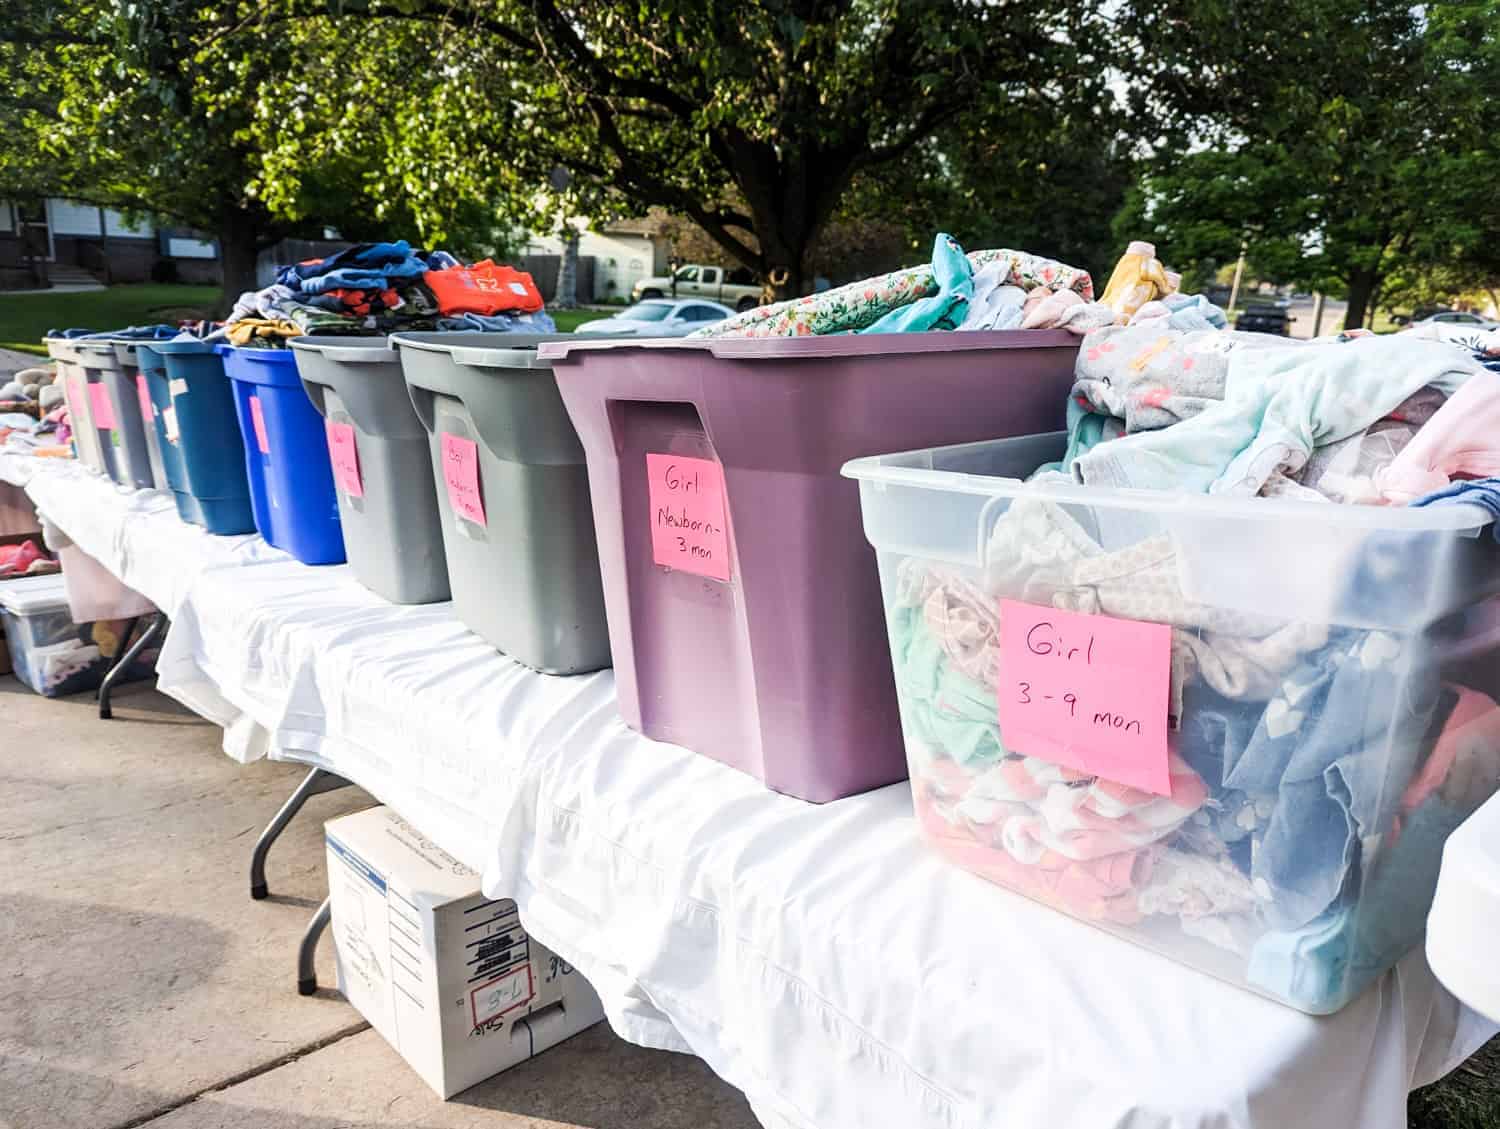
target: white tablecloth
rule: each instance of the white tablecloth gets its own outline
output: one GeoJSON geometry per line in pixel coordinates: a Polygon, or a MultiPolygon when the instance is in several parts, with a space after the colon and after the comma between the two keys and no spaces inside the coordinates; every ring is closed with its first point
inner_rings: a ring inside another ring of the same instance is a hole
{"type": "MultiPolygon", "coordinates": [[[[1403,1129],[1407,1090],[1440,1077],[1497,1031],[1438,986],[1419,951],[1338,1015],[1314,1019],[1199,974],[985,883],[934,858],[918,842],[904,784],[818,808],[768,792],[739,772],[629,731],[616,716],[611,673],[563,679],[538,675],[497,654],[458,624],[449,605],[394,608],[362,589],[346,567],[306,568],[253,537],[215,538],[180,522],[166,495],[123,492],[76,466],[51,464],[33,474],[28,489],[44,516],[174,618],[160,662],[160,687],[226,728],[226,751],[245,760],[261,754],[325,767],[356,781],[482,875],[487,894],[517,898],[528,930],[579,968],[597,988],[616,1032],[644,1046],[694,1052],[747,1095],[765,1125],[803,1129],[1101,1129],[1114,1126],[1403,1129]]],[[[15,456],[0,455],[0,477],[20,476],[15,456]]]]}

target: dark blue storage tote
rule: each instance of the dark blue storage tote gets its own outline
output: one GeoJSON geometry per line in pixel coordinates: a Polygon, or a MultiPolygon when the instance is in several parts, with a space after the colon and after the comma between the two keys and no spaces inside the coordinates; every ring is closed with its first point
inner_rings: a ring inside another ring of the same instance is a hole
{"type": "Polygon", "coordinates": [[[255,533],[243,446],[234,405],[233,387],[212,344],[195,340],[139,342],[135,350],[140,372],[147,377],[163,463],[181,518],[218,535],[255,533]]]}

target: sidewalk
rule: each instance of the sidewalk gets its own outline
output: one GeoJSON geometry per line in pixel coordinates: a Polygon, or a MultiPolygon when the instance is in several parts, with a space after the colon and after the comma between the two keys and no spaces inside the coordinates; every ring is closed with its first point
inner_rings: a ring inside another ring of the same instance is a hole
{"type": "Polygon", "coordinates": [[[100,721],[90,695],[44,700],[7,675],[0,678],[0,873],[4,876],[0,936],[5,969],[0,1007],[0,1126],[108,1129],[362,1129],[418,1125],[426,1129],[754,1129],[756,1123],[741,1095],[720,1081],[697,1058],[631,1047],[601,1025],[442,1104],[335,991],[331,937],[319,945],[319,995],[299,998],[295,986],[296,940],[325,892],[322,821],[374,803],[355,788],[313,798],[272,849],[267,867],[273,897],[258,903],[248,898],[248,860],[256,836],[304,772],[291,764],[238,765],[221,753],[221,732],[141,683],[116,692],[116,721],[100,721]]]}

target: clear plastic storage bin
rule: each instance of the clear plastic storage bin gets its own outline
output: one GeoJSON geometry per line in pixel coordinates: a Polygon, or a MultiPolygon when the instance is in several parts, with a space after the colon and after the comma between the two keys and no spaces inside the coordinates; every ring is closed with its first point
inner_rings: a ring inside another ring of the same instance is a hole
{"type": "Polygon", "coordinates": [[[1500,552],[1483,511],[1464,506],[1404,509],[1087,488],[1065,480],[1021,481],[1063,453],[1064,435],[1045,435],[858,459],[844,469],[860,486],[866,532],[877,553],[918,826],[927,842],[966,869],[1189,964],[1313,1014],[1336,1012],[1420,940],[1448,834],[1495,791],[1500,778],[1500,663],[1474,661],[1474,646],[1493,647],[1494,595],[1500,588],[1500,552]]]}
{"type": "MultiPolygon", "coordinates": [[[[71,617],[64,577],[58,573],[44,576],[26,577],[0,582],[0,619],[16,676],[39,695],[55,697],[97,689],[117,657],[124,652],[134,637],[125,638],[132,619],[75,623],[71,617]]],[[[154,671],[156,651],[148,648],[121,676],[120,682],[146,678],[154,671]]]]}
{"type": "Polygon", "coordinates": [[[1060,427],[1079,340],[1065,331],[1008,331],[747,339],[568,341],[541,344],[585,450],[621,714],[629,726],[751,773],[772,789],[819,803],[903,779],[906,769],[881,622],[879,585],[870,549],[861,536],[858,490],[838,473],[848,458],[924,443],[947,443],[1060,427]]]}

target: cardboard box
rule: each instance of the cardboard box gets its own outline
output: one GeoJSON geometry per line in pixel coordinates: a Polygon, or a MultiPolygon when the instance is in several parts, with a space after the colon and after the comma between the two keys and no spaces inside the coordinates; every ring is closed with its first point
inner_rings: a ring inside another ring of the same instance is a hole
{"type": "Polygon", "coordinates": [[[513,900],[490,900],[480,893],[478,876],[431,843],[388,808],[378,807],[326,823],[327,866],[340,991],[441,1097],[449,1097],[576,1034],[604,1018],[602,1008],[592,988],[571,966],[526,936],[513,900]]]}

